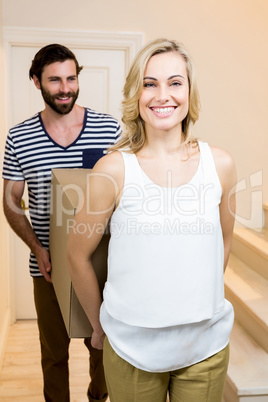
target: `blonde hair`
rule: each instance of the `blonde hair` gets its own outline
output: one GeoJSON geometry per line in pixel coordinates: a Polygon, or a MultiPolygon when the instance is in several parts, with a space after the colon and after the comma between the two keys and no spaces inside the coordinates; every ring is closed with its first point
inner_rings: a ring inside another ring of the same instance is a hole
{"type": "Polygon", "coordinates": [[[146,137],[144,122],[139,113],[139,101],[143,86],[144,71],[150,58],[157,54],[168,52],[178,52],[184,58],[186,63],[189,86],[189,109],[187,115],[182,123],[182,130],[184,139],[184,143],[191,143],[196,142],[191,133],[191,126],[198,120],[200,107],[199,95],[196,80],[193,63],[189,54],[182,44],[175,41],[164,39],[158,39],[149,43],[139,52],[134,61],[127,76],[123,91],[124,98],[122,104],[122,120],[124,124],[123,134],[118,142],[109,149],[112,151],[120,149],[135,153],[143,147],[146,137]]]}

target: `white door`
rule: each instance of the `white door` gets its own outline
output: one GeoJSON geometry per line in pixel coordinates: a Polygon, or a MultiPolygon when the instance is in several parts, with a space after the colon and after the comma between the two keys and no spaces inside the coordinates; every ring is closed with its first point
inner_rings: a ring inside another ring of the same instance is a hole
{"type": "MultiPolygon", "coordinates": [[[[127,67],[130,61],[126,56],[125,50],[104,48],[92,49],[77,46],[73,47],[69,46],[76,55],[80,65],[85,66],[79,75],[80,89],[80,93],[77,103],[83,106],[87,106],[93,109],[111,114],[120,121],[120,107],[122,96],[122,91],[125,79],[127,67]]],[[[33,83],[28,77],[29,67],[34,56],[41,46],[31,46],[27,45],[13,45],[10,49],[9,59],[10,69],[10,89],[9,93],[11,94],[9,115],[10,125],[13,125],[22,121],[43,109],[44,106],[40,92],[35,87],[33,83]]],[[[10,244],[13,249],[9,251],[15,254],[13,272],[11,275],[15,282],[13,287],[15,294],[15,311],[13,315],[15,319],[31,319],[36,317],[33,299],[32,280],[29,274],[28,265],[28,261],[29,251],[25,244],[15,235],[10,244]]],[[[27,195],[25,195],[26,208],[28,204],[27,195]]]]}

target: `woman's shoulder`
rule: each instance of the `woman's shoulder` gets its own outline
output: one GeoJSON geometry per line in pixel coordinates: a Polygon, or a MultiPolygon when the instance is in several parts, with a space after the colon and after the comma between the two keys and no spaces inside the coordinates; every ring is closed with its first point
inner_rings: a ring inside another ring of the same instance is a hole
{"type": "Polygon", "coordinates": [[[234,161],[230,153],[223,149],[215,146],[210,146],[211,151],[214,159],[215,160],[215,164],[222,168],[228,169],[229,168],[234,168],[235,166],[234,161]]]}
{"type": "Polygon", "coordinates": [[[123,159],[122,155],[120,151],[115,151],[108,153],[99,159],[95,165],[93,169],[93,171],[104,171],[109,170],[109,172],[114,171],[115,171],[122,168],[124,163],[123,164],[123,159]]]}
{"type": "Polygon", "coordinates": [[[236,169],[234,160],[230,153],[223,149],[218,147],[212,146],[210,146],[211,151],[214,159],[217,172],[222,183],[223,184],[235,183],[236,181],[236,169]]]}
{"type": "Polygon", "coordinates": [[[93,174],[101,175],[105,176],[106,175],[115,180],[116,182],[121,184],[124,178],[124,163],[123,158],[121,152],[117,151],[114,151],[107,154],[98,160],[94,167],[92,171],[93,174]]]}

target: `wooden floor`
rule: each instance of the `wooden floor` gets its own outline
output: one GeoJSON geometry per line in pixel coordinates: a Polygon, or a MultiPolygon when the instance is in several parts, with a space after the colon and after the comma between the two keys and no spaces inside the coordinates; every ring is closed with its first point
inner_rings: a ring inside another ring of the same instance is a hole
{"type": "MultiPolygon", "coordinates": [[[[40,363],[40,350],[37,325],[35,320],[31,321],[19,321],[11,326],[2,368],[0,374],[0,402],[43,402],[44,400],[42,393],[42,375],[40,363]]],[[[82,339],[72,339],[70,349],[70,384],[71,402],[88,402],[86,394],[89,381],[88,368],[88,354],[82,339]]]]}

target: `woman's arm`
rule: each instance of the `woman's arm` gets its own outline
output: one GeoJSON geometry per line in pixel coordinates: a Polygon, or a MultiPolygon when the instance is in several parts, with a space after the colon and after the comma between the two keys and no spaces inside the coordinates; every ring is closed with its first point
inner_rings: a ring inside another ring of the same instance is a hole
{"type": "Polygon", "coordinates": [[[222,188],[222,196],[220,206],[220,217],[222,229],[224,245],[224,270],[226,269],[231,249],[232,240],[234,223],[235,219],[236,203],[236,197],[235,188],[237,180],[236,171],[235,165],[233,160],[229,154],[223,150],[218,148],[211,148],[214,158],[216,166],[217,171],[219,176],[222,188]]]}
{"type": "Polygon", "coordinates": [[[82,210],[75,217],[75,223],[72,230],[69,234],[67,248],[67,262],[72,282],[79,301],[84,309],[93,328],[92,341],[92,346],[102,350],[104,335],[99,319],[99,311],[102,300],[95,272],[92,265],[91,258],[101,239],[111,215],[115,207],[120,193],[120,189],[123,187],[124,169],[122,157],[119,152],[115,152],[100,159],[96,164],[89,177],[89,195],[82,210]],[[88,230],[74,230],[79,225],[84,228],[88,230]]]}

